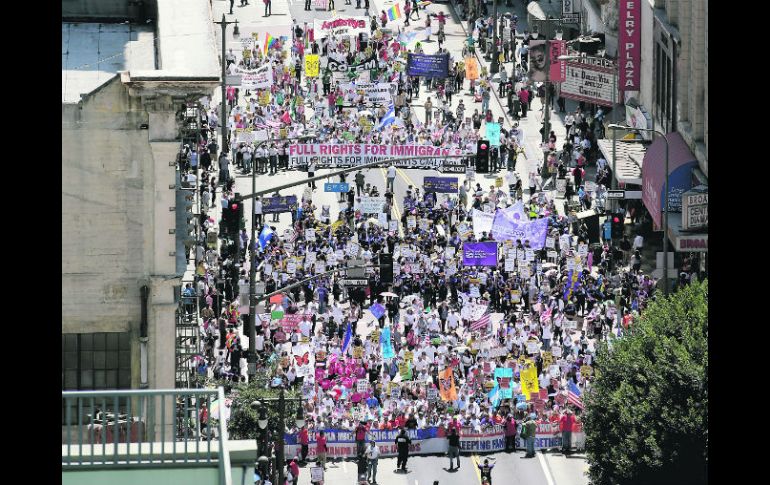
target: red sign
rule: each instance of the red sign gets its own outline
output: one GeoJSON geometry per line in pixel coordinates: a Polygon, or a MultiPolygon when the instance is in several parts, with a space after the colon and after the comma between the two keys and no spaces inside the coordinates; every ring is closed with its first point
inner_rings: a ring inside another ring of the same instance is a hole
{"type": "Polygon", "coordinates": [[[620,0],[619,7],[619,24],[618,28],[619,36],[619,54],[620,88],[624,91],[636,91],[640,89],[641,37],[641,0],[620,0]]]}
{"type": "Polygon", "coordinates": [[[549,74],[549,80],[552,82],[562,82],[565,80],[566,72],[566,66],[564,62],[559,60],[558,57],[566,54],[566,41],[560,40],[553,40],[549,42],[550,69],[549,74]]]}
{"type": "Polygon", "coordinates": [[[305,315],[301,314],[285,314],[280,322],[284,331],[288,333],[293,333],[297,328],[300,322],[305,319],[305,315]]]}
{"type": "Polygon", "coordinates": [[[278,304],[282,303],[283,297],[282,293],[271,297],[270,296],[270,300],[269,300],[271,304],[278,304]]]}

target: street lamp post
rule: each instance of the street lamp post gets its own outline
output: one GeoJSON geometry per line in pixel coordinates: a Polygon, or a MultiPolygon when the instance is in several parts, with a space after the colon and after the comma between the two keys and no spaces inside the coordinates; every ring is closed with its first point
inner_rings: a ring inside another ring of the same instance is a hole
{"type": "Polygon", "coordinates": [[[490,69],[490,74],[495,74],[499,72],[499,56],[497,43],[498,39],[498,0],[493,0],[493,36],[492,57],[490,69]]]}
{"type": "Polygon", "coordinates": [[[657,134],[663,138],[666,144],[665,161],[664,201],[663,246],[663,252],[664,266],[663,270],[664,288],[664,295],[668,296],[669,292],[668,269],[668,219],[669,187],[669,142],[665,134],[659,131],[654,129],[638,128],[634,128],[612,123],[608,126],[613,132],[613,138],[615,138],[615,130],[630,131],[637,131],[648,132],[657,134]]]}
{"type": "MultiPolygon", "coordinates": [[[[295,424],[297,428],[302,428],[305,424],[304,414],[302,408],[302,398],[285,398],[285,389],[281,385],[279,398],[263,398],[262,401],[253,401],[250,406],[254,409],[258,411],[258,425],[265,435],[269,435],[269,421],[267,416],[266,403],[271,402],[278,402],[278,422],[275,430],[276,434],[276,445],[275,456],[276,460],[275,469],[272,474],[274,477],[277,471],[278,477],[276,483],[283,484],[285,479],[284,470],[285,463],[284,450],[285,416],[285,406],[287,401],[292,402],[298,402],[298,407],[295,419],[295,424]]],[[[258,444],[257,454],[259,455],[258,462],[264,464],[263,458],[267,459],[264,455],[260,455],[259,444],[258,444]]],[[[269,447],[266,445],[262,451],[267,453],[269,447]]]]}
{"type": "Polygon", "coordinates": [[[222,153],[226,153],[227,145],[226,146],[227,136],[227,122],[226,99],[226,37],[226,27],[230,24],[236,24],[234,35],[238,33],[237,20],[230,22],[226,21],[224,12],[221,21],[216,21],[213,23],[220,25],[222,30],[221,59],[222,66],[221,71],[221,87],[222,101],[221,119],[222,153]]]}

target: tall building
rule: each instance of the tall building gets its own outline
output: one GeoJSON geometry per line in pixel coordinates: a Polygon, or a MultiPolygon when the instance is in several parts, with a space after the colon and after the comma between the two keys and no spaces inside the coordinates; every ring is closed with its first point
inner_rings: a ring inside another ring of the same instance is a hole
{"type": "Polygon", "coordinates": [[[63,2],[62,41],[62,390],[88,390],[127,388],[174,388],[175,293],[182,281],[176,262],[176,156],[180,149],[183,104],[211,95],[220,82],[218,56],[209,0],[113,1],[68,0],[63,2]]]}

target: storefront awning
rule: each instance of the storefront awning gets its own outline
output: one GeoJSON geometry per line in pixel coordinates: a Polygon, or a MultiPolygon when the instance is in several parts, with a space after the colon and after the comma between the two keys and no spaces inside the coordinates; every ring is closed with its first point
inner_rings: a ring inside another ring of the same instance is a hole
{"type": "MultiPolygon", "coordinates": [[[[617,158],[614,176],[619,183],[642,185],[642,165],[647,148],[644,143],[617,140],[616,145],[616,156],[617,158]]],[[[608,165],[612,167],[612,139],[600,139],[598,143],[599,148],[604,158],[608,161],[608,165]]]]}
{"type": "MultiPolygon", "coordinates": [[[[659,231],[663,225],[663,202],[664,192],[666,152],[666,140],[658,135],[655,140],[649,147],[644,158],[642,172],[642,201],[652,217],[654,229],[659,231]]],[[[682,194],[692,187],[691,169],[697,166],[697,159],[679,133],[674,132],[666,134],[669,144],[669,189],[668,208],[669,212],[682,212],[682,194]]]]}
{"type": "Polygon", "coordinates": [[[686,232],[682,231],[682,215],[679,213],[669,213],[669,220],[668,237],[675,252],[708,252],[708,232],[686,232]]]}

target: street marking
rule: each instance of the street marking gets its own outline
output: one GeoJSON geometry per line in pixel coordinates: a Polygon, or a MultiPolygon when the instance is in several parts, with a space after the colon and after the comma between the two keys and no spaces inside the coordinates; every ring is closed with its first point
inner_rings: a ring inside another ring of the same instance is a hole
{"type": "MultiPolygon", "coordinates": [[[[342,462],[342,468],[344,473],[347,474],[346,464],[344,460],[342,462]]],[[[551,485],[553,484],[548,484],[551,485]]]]}
{"type": "Polygon", "coordinates": [[[536,453],[536,455],[543,471],[546,479],[547,485],[556,485],[551,474],[550,468],[546,461],[543,453],[536,453]]]}
{"type": "MultiPolygon", "coordinates": [[[[395,194],[393,194],[393,203],[392,207],[396,214],[396,220],[398,223],[398,232],[400,237],[404,238],[404,231],[402,227],[401,220],[401,216],[402,214],[398,207],[398,203],[395,194]]],[[[384,168],[379,167],[382,175],[387,187],[387,174],[384,168]]],[[[392,212],[391,215],[392,218],[392,212]]]]}
{"type": "MultiPolygon", "coordinates": [[[[479,483],[482,483],[481,478],[480,470],[478,467],[478,456],[475,454],[471,454],[471,459],[473,463],[473,468],[479,481],[479,483]]],[[[553,484],[548,484],[551,485],[553,484]]]]}
{"type": "Polygon", "coordinates": [[[408,185],[412,185],[413,187],[417,188],[418,186],[408,175],[402,168],[397,168],[396,170],[398,174],[400,174],[402,178],[406,181],[408,185]]]}

